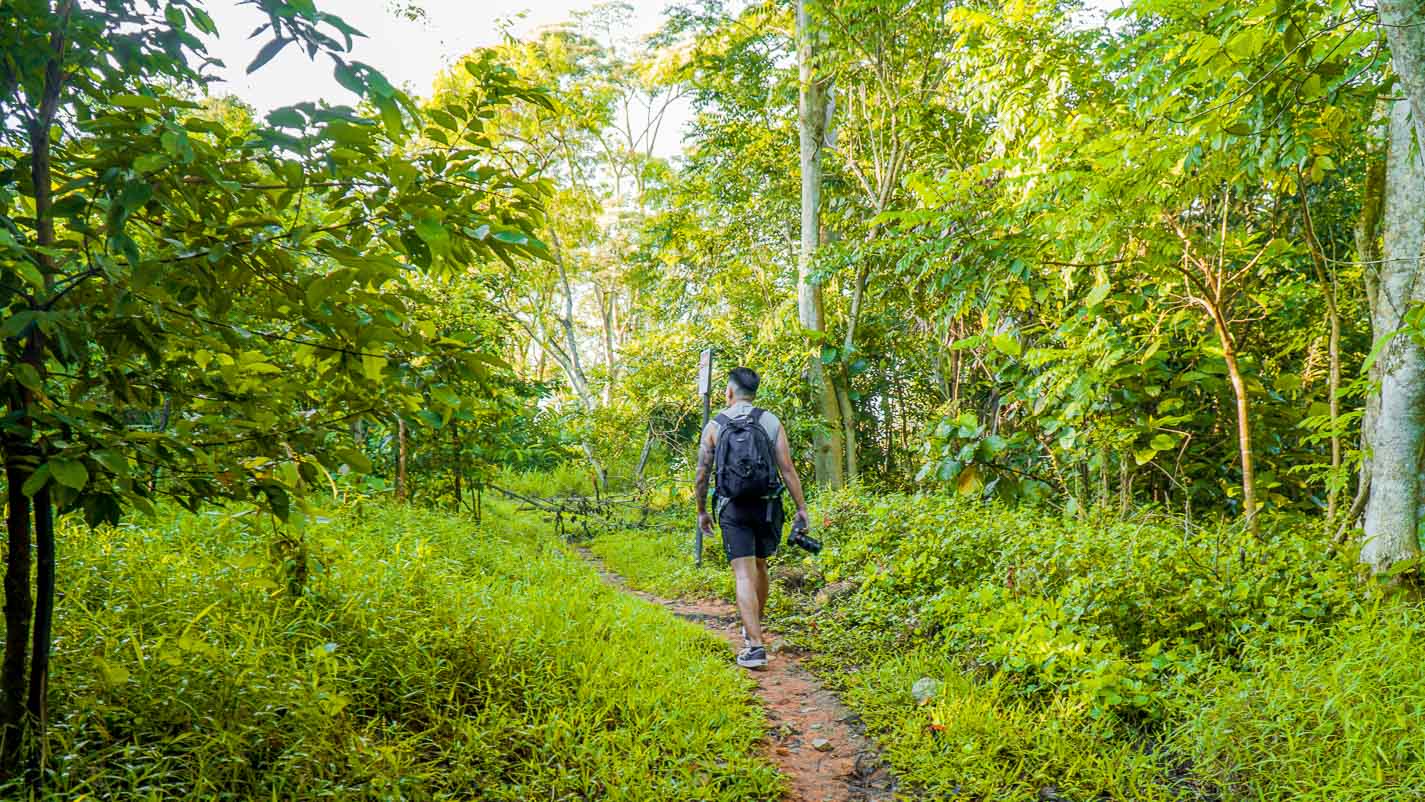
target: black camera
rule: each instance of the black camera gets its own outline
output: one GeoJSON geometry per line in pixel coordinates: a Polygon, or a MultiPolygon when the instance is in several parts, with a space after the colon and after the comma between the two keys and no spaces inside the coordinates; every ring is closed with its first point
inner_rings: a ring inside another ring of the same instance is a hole
{"type": "Polygon", "coordinates": [[[822,549],[822,544],[808,534],[807,524],[799,517],[793,523],[791,532],[787,540],[789,544],[803,549],[813,554],[819,553],[822,549]]]}

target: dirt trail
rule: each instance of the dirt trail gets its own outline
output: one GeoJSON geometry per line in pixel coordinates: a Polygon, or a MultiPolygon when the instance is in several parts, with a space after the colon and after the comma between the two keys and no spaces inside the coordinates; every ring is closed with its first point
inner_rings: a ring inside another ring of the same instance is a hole
{"type": "MultiPolygon", "coordinates": [[[[782,802],[890,802],[895,796],[895,785],[873,745],[859,730],[859,721],[801,665],[797,656],[780,647],[781,641],[774,631],[766,634],[771,659],[765,669],[752,672],[770,724],[765,753],[788,779],[788,791],[782,802]]],[[[728,642],[731,649],[741,649],[740,623],[734,604],[718,600],[678,601],[665,599],[629,588],[620,576],[608,570],[590,551],[580,548],[581,555],[595,565],[605,581],[632,595],[665,607],[681,618],[699,623],[728,642]]]]}

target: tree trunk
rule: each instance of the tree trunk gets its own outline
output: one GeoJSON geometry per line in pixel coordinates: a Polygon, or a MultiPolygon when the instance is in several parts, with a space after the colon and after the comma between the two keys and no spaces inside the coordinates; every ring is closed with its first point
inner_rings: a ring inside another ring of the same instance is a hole
{"type": "MultiPolygon", "coordinates": [[[[814,39],[807,0],[798,0],[796,18],[800,82],[799,103],[799,128],[801,187],[801,237],[798,264],[798,299],[799,321],[805,329],[819,334],[825,331],[821,285],[812,282],[811,274],[820,240],[821,151],[830,122],[829,85],[816,76],[814,39]]],[[[813,462],[818,486],[841,487],[845,482],[842,443],[843,434],[840,408],[834,387],[828,377],[818,353],[813,353],[809,363],[807,378],[823,420],[815,429],[813,462]]]]}
{"type": "MultiPolygon", "coordinates": [[[[1383,157],[1372,159],[1368,165],[1360,212],[1354,232],[1357,257],[1362,264],[1368,312],[1371,321],[1376,319],[1378,304],[1379,274],[1382,264],[1382,253],[1379,240],[1381,219],[1383,214],[1386,173],[1386,161],[1383,157]]],[[[1372,392],[1365,399],[1360,429],[1361,464],[1357,492],[1358,497],[1369,492],[1372,465],[1370,437],[1376,427],[1379,415],[1379,394],[1372,392]]],[[[1379,386],[1379,359],[1370,368],[1368,377],[1370,386],[1379,386]]],[[[1349,514],[1342,525],[1347,526],[1361,523],[1349,514]]],[[[1352,507],[1365,508],[1364,501],[1352,507]]]]}
{"type": "Polygon", "coordinates": [[[636,469],[635,476],[635,486],[641,486],[647,465],[650,458],[655,439],[654,434],[654,424],[652,419],[650,419],[645,440],[636,469]]]}
{"type": "Polygon", "coordinates": [[[458,423],[452,421],[451,427],[453,451],[454,474],[453,487],[456,512],[460,512],[463,508],[463,499],[462,476],[463,469],[462,458],[462,446],[458,429],[458,423]]]}
{"type": "Polygon", "coordinates": [[[402,417],[398,414],[396,418],[397,428],[397,458],[395,496],[398,501],[403,502],[407,500],[408,489],[407,484],[407,428],[402,417]]]}
{"type": "MultiPolygon", "coordinates": [[[[1422,424],[1421,406],[1425,399],[1425,354],[1412,336],[1396,334],[1411,303],[1425,299],[1425,287],[1421,287],[1421,258],[1425,237],[1425,166],[1413,142],[1411,119],[1425,110],[1412,114],[1412,101],[1396,101],[1390,117],[1388,157],[1383,225],[1383,259],[1376,277],[1378,283],[1372,324],[1379,374],[1378,407],[1369,438],[1371,449],[1371,486],[1364,514],[1365,537],[1360,558],[1378,574],[1419,555],[1418,528],[1420,493],[1421,446],[1425,441],[1425,428],[1422,424]]],[[[1382,21],[1386,22],[1386,3],[1381,3],[1382,21]]],[[[1425,37],[1417,28],[1409,39],[1425,37]]],[[[1397,71],[1401,69],[1400,53],[1396,53],[1397,71]]],[[[1393,50],[1398,36],[1391,35],[1393,50]]]]}
{"type": "MultiPolygon", "coordinates": [[[[32,715],[43,740],[46,710],[44,695],[47,683],[50,630],[54,591],[54,557],[52,513],[47,489],[38,490],[33,507],[22,486],[31,477],[38,451],[28,433],[23,438],[11,436],[4,440],[8,493],[8,549],[5,588],[6,646],[0,667],[0,772],[13,777],[19,768],[32,715]],[[34,610],[30,584],[30,512],[34,508],[40,544],[40,617],[33,633],[34,651],[28,690],[26,686],[26,643],[31,637],[31,620],[34,610]]],[[[67,28],[75,2],[66,0],[52,12],[59,25],[50,38],[51,54],[45,68],[44,90],[37,113],[28,126],[32,182],[34,190],[35,240],[47,288],[52,284],[55,267],[48,252],[56,243],[52,212],[51,129],[55,121],[64,79],[63,68],[67,28]]],[[[42,333],[37,331],[27,339],[21,359],[43,377],[45,345],[42,333]]],[[[29,408],[34,399],[29,390],[18,386],[10,407],[19,417],[19,427],[29,429],[29,408]]]]}
{"type": "Polygon", "coordinates": [[[29,720],[35,728],[34,734],[37,740],[31,755],[30,778],[32,785],[40,782],[47,755],[46,737],[48,720],[47,686],[55,592],[55,537],[52,505],[48,484],[37,491],[32,502],[34,515],[36,555],[36,594],[33,625],[33,638],[28,693],[27,712],[29,720]]]}
{"type": "Polygon", "coordinates": [[[1327,501],[1326,530],[1328,535],[1334,531],[1337,509],[1342,462],[1342,434],[1340,430],[1340,399],[1341,363],[1340,354],[1341,318],[1337,302],[1337,283],[1335,275],[1328,266],[1324,250],[1316,234],[1304,181],[1299,180],[1299,193],[1304,230],[1318,281],[1326,304],[1326,315],[1329,334],[1328,341],[1328,399],[1330,422],[1331,473],[1327,483],[1327,501]]]}
{"type": "Polygon", "coordinates": [[[10,438],[6,442],[6,477],[8,496],[6,572],[4,577],[6,634],[3,661],[0,665],[0,776],[14,776],[19,768],[26,726],[26,660],[31,631],[32,601],[30,581],[31,559],[30,499],[21,490],[33,471],[23,447],[10,438]]]}
{"type": "Polygon", "coordinates": [[[1250,400],[1247,387],[1238,362],[1234,342],[1223,321],[1218,320],[1217,328],[1234,395],[1240,463],[1242,472],[1243,514],[1249,531],[1256,533],[1259,529],[1257,514],[1258,509],[1255,493],[1255,476],[1250,413],[1250,400]]]}

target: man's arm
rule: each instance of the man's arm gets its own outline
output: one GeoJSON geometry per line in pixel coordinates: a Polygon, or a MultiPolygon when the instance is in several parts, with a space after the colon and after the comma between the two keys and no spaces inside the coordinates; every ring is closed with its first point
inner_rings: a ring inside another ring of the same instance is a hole
{"type": "Polygon", "coordinates": [[[706,508],[710,477],[714,456],[715,442],[712,426],[704,430],[700,441],[695,480],[695,491],[699,526],[704,532],[711,533],[712,529],[712,522],[706,508]]]}
{"type": "Polygon", "coordinates": [[[809,522],[802,484],[791,456],[789,443],[784,426],[779,430],[779,434],[776,446],[776,454],[779,470],[796,506],[798,516],[802,518],[804,524],[809,522]]]}

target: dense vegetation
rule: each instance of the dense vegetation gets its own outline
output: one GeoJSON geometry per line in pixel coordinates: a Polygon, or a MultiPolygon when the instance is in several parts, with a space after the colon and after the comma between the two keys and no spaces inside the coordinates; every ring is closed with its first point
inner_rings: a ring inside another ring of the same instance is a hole
{"type": "MultiPolygon", "coordinates": [[[[1235,799],[1401,799],[1425,788],[1420,752],[1425,741],[1413,723],[1425,704],[1425,617],[1416,606],[1364,591],[1352,580],[1353,558],[1322,553],[1314,529],[1264,528],[1265,556],[1247,556],[1256,538],[1225,526],[1184,529],[1180,522],[1148,519],[1096,521],[1094,527],[1054,514],[948,498],[869,495],[856,491],[824,495],[815,513],[828,547],[816,560],[795,551],[778,557],[772,623],[803,649],[866,722],[901,780],[930,798],[1188,800],[1235,799]]],[[[621,529],[600,535],[592,548],[637,586],[670,595],[730,594],[721,564],[692,569],[685,544],[671,529],[658,534],[621,529]]]]}
{"type": "Polygon", "coordinates": [[[595,538],[592,550],[635,583],[668,595],[728,592],[715,543],[703,568],[688,565],[689,462],[702,407],[691,391],[698,352],[757,369],[814,489],[828,551],[817,562],[784,555],[776,615],[862,715],[911,786],[983,798],[1392,799],[1425,793],[1414,722],[1425,704],[1419,576],[1425,388],[1425,12],[1417,2],[1132,0],[1109,12],[1075,0],[708,0],[670,5],[652,37],[632,36],[632,8],[616,2],[454,60],[420,97],[359,59],[362,37],[329,2],[260,0],[248,72],[293,52],[332,70],[348,104],[316,99],[264,113],[211,92],[209,43],[219,32],[200,0],[9,0],[0,6],[0,443],[5,493],[4,653],[0,657],[0,782],[54,795],[754,799],[776,792],[778,778],[751,754],[759,717],[712,642],[602,587],[543,526],[497,499],[616,495],[629,520],[595,538]],[[663,155],[676,104],[691,108],[678,158],[663,155]]]}
{"type": "Polygon", "coordinates": [[[59,577],[67,591],[56,631],[55,716],[50,728],[51,788],[61,798],[479,799],[521,801],[595,793],[603,799],[738,800],[771,796],[779,784],[773,769],[752,754],[763,725],[742,678],[729,671],[719,643],[696,628],[606,587],[587,564],[563,550],[545,526],[496,500],[486,506],[485,524],[370,500],[323,509],[308,533],[314,570],[301,598],[281,592],[263,519],[229,512],[167,514],[150,525],[109,528],[94,536],[77,522],[58,533],[68,559],[59,577]]]}

